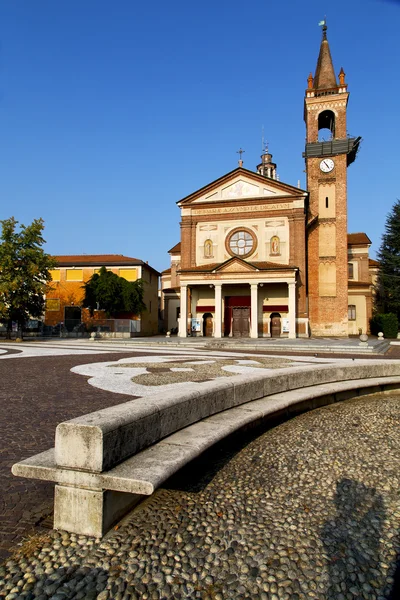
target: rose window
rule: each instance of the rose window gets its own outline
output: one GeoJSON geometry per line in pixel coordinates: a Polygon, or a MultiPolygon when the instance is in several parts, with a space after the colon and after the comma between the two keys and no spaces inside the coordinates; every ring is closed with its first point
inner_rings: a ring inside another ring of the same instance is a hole
{"type": "Polygon", "coordinates": [[[237,256],[244,257],[248,256],[254,252],[256,245],[256,239],[254,234],[249,230],[241,229],[232,231],[228,238],[226,246],[229,253],[237,256]]]}

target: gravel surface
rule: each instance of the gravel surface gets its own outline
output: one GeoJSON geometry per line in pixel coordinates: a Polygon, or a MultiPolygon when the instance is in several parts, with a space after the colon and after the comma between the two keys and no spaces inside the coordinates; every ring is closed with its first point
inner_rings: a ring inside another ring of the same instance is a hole
{"type": "Polygon", "coordinates": [[[192,465],[136,509],[102,541],[58,531],[28,539],[18,552],[0,568],[0,598],[38,600],[93,599],[104,600],[151,599],[256,600],[309,600],[395,599],[400,597],[394,590],[396,561],[400,547],[400,506],[399,487],[400,465],[400,393],[364,397],[319,409],[295,418],[237,446],[225,444],[192,465]]]}

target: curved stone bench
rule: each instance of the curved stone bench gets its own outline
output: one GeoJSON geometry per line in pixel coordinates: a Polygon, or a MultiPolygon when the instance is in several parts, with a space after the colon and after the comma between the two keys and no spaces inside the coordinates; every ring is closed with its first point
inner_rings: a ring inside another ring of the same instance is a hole
{"type": "Polygon", "coordinates": [[[16,475],[56,482],[55,497],[54,527],[82,534],[101,536],[125,513],[141,499],[151,494],[174,473],[216,443],[238,430],[280,416],[288,416],[359,394],[400,388],[400,362],[379,361],[357,362],[326,365],[297,367],[239,376],[193,385],[189,390],[159,393],[134,400],[61,423],[56,430],[55,448],[15,464],[11,471],[16,475]]]}

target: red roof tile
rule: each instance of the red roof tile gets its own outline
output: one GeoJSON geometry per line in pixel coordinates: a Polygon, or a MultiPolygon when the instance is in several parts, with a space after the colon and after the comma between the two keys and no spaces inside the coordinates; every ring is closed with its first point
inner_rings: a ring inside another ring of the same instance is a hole
{"type": "Polygon", "coordinates": [[[129,257],[119,254],[97,255],[88,255],[57,255],[53,257],[57,262],[59,266],[112,266],[144,266],[157,273],[159,273],[155,269],[140,259],[129,257]]]}
{"type": "Polygon", "coordinates": [[[363,232],[358,232],[360,233],[349,233],[347,237],[348,243],[348,245],[363,245],[370,244],[372,243],[368,236],[363,232]]]}
{"type": "MultiPolygon", "coordinates": [[[[244,263],[246,263],[255,269],[262,270],[281,270],[296,269],[297,267],[290,265],[286,265],[279,263],[275,263],[263,261],[255,262],[246,261],[237,257],[244,263]]],[[[180,269],[180,272],[211,272],[221,267],[226,264],[232,260],[235,260],[236,256],[227,260],[222,263],[214,263],[202,265],[186,269],[180,269]]]]}
{"type": "Polygon", "coordinates": [[[181,251],[181,242],[178,242],[177,244],[168,251],[168,253],[180,253],[181,251]]]}
{"type": "Polygon", "coordinates": [[[364,287],[368,287],[372,285],[372,283],[367,281],[361,281],[353,280],[349,280],[348,283],[348,287],[351,288],[364,287]]]}

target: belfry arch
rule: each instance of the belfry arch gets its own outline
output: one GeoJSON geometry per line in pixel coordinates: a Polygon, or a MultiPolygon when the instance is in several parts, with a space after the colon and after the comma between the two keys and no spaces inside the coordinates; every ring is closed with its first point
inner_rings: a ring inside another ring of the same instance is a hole
{"type": "Polygon", "coordinates": [[[329,139],[335,139],[336,120],[336,116],[334,112],[330,110],[325,110],[318,114],[318,140],[323,142],[322,137],[326,137],[327,133],[329,135],[329,139]],[[330,136],[328,133],[329,130],[330,136]]]}

